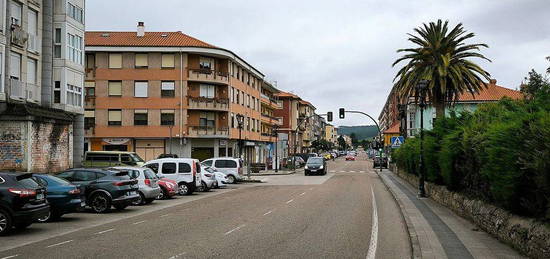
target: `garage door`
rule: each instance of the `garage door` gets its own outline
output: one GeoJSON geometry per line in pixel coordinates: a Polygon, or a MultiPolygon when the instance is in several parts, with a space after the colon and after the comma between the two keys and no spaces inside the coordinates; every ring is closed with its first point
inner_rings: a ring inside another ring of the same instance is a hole
{"type": "Polygon", "coordinates": [[[191,157],[197,159],[198,159],[201,161],[214,157],[214,148],[192,148],[191,157]]]}
{"type": "Polygon", "coordinates": [[[136,147],[136,152],[140,157],[146,161],[157,159],[159,155],[164,153],[164,148],[146,147],[142,147],[140,148],[136,147]]]}

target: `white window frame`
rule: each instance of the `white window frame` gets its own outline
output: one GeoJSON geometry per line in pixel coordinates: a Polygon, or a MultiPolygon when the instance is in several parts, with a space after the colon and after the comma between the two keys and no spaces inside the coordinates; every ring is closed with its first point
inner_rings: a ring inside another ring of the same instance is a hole
{"type": "Polygon", "coordinates": [[[56,28],[58,27],[54,28],[54,54],[53,52],[54,58],[62,58],[62,45],[63,33],[62,28],[56,28]],[[59,53],[56,53],[56,49],[59,49],[59,53]],[[59,34],[56,33],[59,32],[59,34]],[[58,37],[59,35],[59,39],[58,37]]]}
{"type": "Polygon", "coordinates": [[[26,82],[32,84],[36,85],[37,83],[38,61],[35,59],[31,58],[27,58],[27,78],[26,82]]]}
{"type": "Polygon", "coordinates": [[[18,53],[12,51],[10,54],[10,61],[9,70],[10,68],[9,74],[10,78],[15,78],[13,79],[21,80],[21,65],[22,55],[18,53]],[[18,63],[18,65],[15,65],[15,63],[18,63]],[[16,62],[13,61],[18,61],[16,62]]]}
{"type": "Polygon", "coordinates": [[[144,98],[148,97],[148,81],[135,81],[134,84],[134,97],[144,98]]]}
{"type": "MultiPolygon", "coordinates": [[[[22,26],[22,6],[23,8],[22,4],[18,3],[19,2],[10,1],[10,18],[13,18],[17,20],[16,24],[20,26],[22,26]]],[[[13,24],[11,20],[9,25],[13,24]]]]}
{"type": "Polygon", "coordinates": [[[215,86],[213,85],[201,84],[200,87],[200,97],[209,98],[215,98],[215,86]]]}
{"type": "Polygon", "coordinates": [[[68,59],[73,62],[80,65],[83,65],[83,55],[82,46],[83,42],[82,37],[68,33],[67,36],[67,59],[68,59]]]}

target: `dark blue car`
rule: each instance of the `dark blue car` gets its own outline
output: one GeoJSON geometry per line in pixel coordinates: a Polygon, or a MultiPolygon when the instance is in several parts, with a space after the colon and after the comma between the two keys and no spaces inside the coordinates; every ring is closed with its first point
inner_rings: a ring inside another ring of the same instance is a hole
{"type": "Polygon", "coordinates": [[[80,188],[64,179],[52,175],[44,174],[33,174],[33,175],[37,181],[46,188],[46,197],[51,207],[50,214],[37,220],[40,222],[44,222],[59,219],[64,214],[75,212],[82,209],[85,205],[84,199],[82,197],[80,188]]]}

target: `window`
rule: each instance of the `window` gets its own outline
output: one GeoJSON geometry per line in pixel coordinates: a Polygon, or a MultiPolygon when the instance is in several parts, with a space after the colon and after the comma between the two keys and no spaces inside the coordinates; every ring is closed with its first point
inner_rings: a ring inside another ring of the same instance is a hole
{"type": "Polygon", "coordinates": [[[60,83],[60,81],[54,81],[54,103],[60,103],[61,101],[60,83]]]}
{"type": "Polygon", "coordinates": [[[11,52],[10,55],[10,67],[9,65],[10,73],[10,78],[20,80],[21,70],[21,54],[15,53],[16,52],[11,52]]]}
{"type": "Polygon", "coordinates": [[[235,128],[235,117],[234,113],[231,113],[231,127],[234,128],[235,128]]]}
{"type": "Polygon", "coordinates": [[[148,125],[148,111],[146,110],[134,110],[134,125],[148,125]]]}
{"type": "Polygon", "coordinates": [[[122,68],[122,54],[118,53],[110,53],[109,56],[109,68],[115,69],[122,68]]]}
{"type": "Polygon", "coordinates": [[[134,97],[148,97],[148,82],[146,81],[137,81],[135,82],[134,91],[134,97]]]}
{"type": "Polygon", "coordinates": [[[247,117],[246,120],[246,130],[249,131],[250,131],[250,117],[247,117]]]}
{"type": "Polygon", "coordinates": [[[237,163],[233,160],[216,160],[214,164],[216,168],[237,168],[237,163]]]}
{"type": "Polygon", "coordinates": [[[239,91],[240,90],[235,89],[234,93],[236,98],[235,97],[235,102],[238,104],[240,104],[239,91]]]}
{"type": "Polygon", "coordinates": [[[251,131],[255,132],[253,131],[255,131],[256,121],[253,117],[251,120],[252,120],[251,131]]]}
{"type": "Polygon", "coordinates": [[[82,47],[83,41],[81,36],[71,34],[67,34],[67,55],[68,59],[77,64],[83,64],[83,54],[82,47]]]}
{"type": "Polygon", "coordinates": [[[108,112],[108,125],[111,126],[121,126],[122,116],[122,110],[118,109],[117,110],[113,109],[109,109],[108,112]]]}
{"type": "Polygon", "coordinates": [[[38,33],[37,29],[38,25],[38,16],[37,12],[31,9],[28,9],[27,14],[28,18],[27,23],[27,28],[28,36],[27,45],[27,49],[34,52],[38,52],[39,50],[38,37],[38,33]]]}
{"type": "Polygon", "coordinates": [[[161,110],[161,125],[169,126],[170,125],[175,125],[175,119],[174,110],[161,110]]]}
{"type": "Polygon", "coordinates": [[[161,67],[164,68],[174,68],[175,66],[175,55],[173,54],[162,54],[161,59],[161,67]]]}
{"type": "Polygon", "coordinates": [[[175,174],[176,172],[176,163],[163,163],[162,166],[162,174],[175,174]]]}
{"type": "Polygon", "coordinates": [[[244,99],[245,96],[243,91],[240,91],[241,101],[241,105],[244,106],[245,104],[245,97],[244,99]]]}
{"type": "Polygon", "coordinates": [[[178,168],[178,173],[191,173],[192,171],[191,166],[189,164],[185,163],[179,163],[178,168]]]}
{"type": "Polygon", "coordinates": [[[95,82],[93,81],[86,81],[85,84],[85,96],[94,97],[95,95],[95,82]]]}
{"type": "Polygon", "coordinates": [[[88,109],[84,111],[84,128],[87,130],[94,127],[95,125],[95,110],[91,109],[92,110],[88,109]]]}
{"type": "Polygon", "coordinates": [[[200,97],[210,98],[214,98],[215,96],[215,86],[213,85],[209,85],[201,84],[200,87],[200,97]]]}
{"type": "Polygon", "coordinates": [[[161,97],[175,97],[175,82],[173,81],[165,81],[161,82],[161,97]]]}
{"type": "Polygon", "coordinates": [[[151,163],[153,164],[148,164],[144,166],[152,170],[153,172],[158,173],[159,165],[158,163],[151,163]]]}
{"type": "Polygon", "coordinates": [[[229,87],[229,94],[231,103],[234,103],[234,96],[233,92],[234,94],[234,89],[233,87],[229,87]]]}
{"type": "Polygon", "coordinates": [[[68,1],[67,10],[67,15],[72,18],[81,23],[83,23],[83,9],[69,2],[68,1]]]}
{"type": "Polygon", "coordinates": [[[411,129],[415,128],[414,121],[415,123],[415,113],[410,113],[409,122],[409,128],[411,129]]]}
{"type": "Polygon", "coordinates": [[[83,182],[87,181],[91,181],[96,180],[96,176],[95,172],[85,171],[78,170],[80,171],[76,171],[73,176],[73,181],[83,181],[83,182]]]}
{"type": "Polygon", "coordinates": [[[109,96],[121,96],[122,86],[122,82],[120,81],[108,81],[108,90],[109,96]]]}
{"type": "Polygon", "coordinates": [[[251,95],[247,94],[246,103],[246,105],[249,109],[250,107],[250,96],[251,95]]]}
{"type": "Polygon", "coordinates": [[[205,160],[207,161],[203,161],[202,163],[204,166],[211,167],[213,162],[213,160],[205,160]]]}
{"type": "Polygon", "coordinates": [[[31,58],[27,58],[27,83],[32,84],[36,84],[37,82],[36,78],[37,74],[37,60],[31,58]]]}
{"type": "Polygon", "coordinates": [[[16,2],[12,1],[10,1],[10,10],[11,20],[11,24],[14,24],[20,26],[22,25],[22,19],[21,21],[22,13],[22,5],[16,2]]]}
{"type": "Polygon", "coordinates": [[[135,67],[138,68],[144,68],[148,67],[148,54],[144,53],[139,53],[135,54],[135,67]]]}
{"type": "Polygon", "coordinates": [[[199,125],[205,127],[215,127],[215,113],[211,112],[201,112],[199,121],[199,125]]]}
{"type": "Polygon", "coordinates": [[[202,69],[213,70],[214,66],[214,59],[212,58],[204,57],[200,57],[199,66],[200,64],[200,69],[202,69]]]}
{"type": "Polygon", "coordinates": [[[61,28],[55,28],[54,37],[54,58],[61,58],[61,39],[62,35],[61,34],[61,28]]]}
{"type": "Polygon", "coordinates": [[[82,88],[80,87],[69,84],[67,84],[67,90],[66,99],[67,97],[66,104],[67,104],[75,106],[81,106],[82,97],[82,88]]]}
{"type": "Polygon", "coordinates": [[[86,54],[86,69],[95,69],[95,55],[93,54],[86,54]]]}

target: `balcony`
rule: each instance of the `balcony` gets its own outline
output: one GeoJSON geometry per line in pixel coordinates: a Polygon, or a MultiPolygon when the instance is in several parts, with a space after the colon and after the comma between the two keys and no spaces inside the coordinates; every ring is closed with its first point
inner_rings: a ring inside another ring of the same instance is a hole
{"type": "Polygon", "coordinates": [[[198,97],[194,97],[188,96],[188,109],[193,110],[205,110],[224,111],[228,111],[229,107],[229,99],[225,98],[212,98],[198,97]]]}
{"type": "Polygon", "coordinates": [[[188,126],[188,137],[201,138],[228,138],[229,134],[229,128],[227,127],[204,126],[199,125],[192,125],[188,126]]]}
{"type": "Polygon", "coordinates": [[[282,109],[282,105],[279,101],[264,94],[261,94],[261,102],[265,104],[274,109],[282,109]]]}
{"type": "Polygon", "coordinates": [[[191,81],[196,81],[212,83],[219,84],[227,85],[229,81],[228,78],[228,73],[226,72],[214,70],[207,69],[193,68],[189,68],[188,71],[188,80],[191,81]]]}
{"type": "Polygon", "coordinates": [[[41,90],[39,86],[34,84],[26,83],[16,79],[9,79],[10,89],[10,97],[13,99],[23,100],[38,103],[40,103],[41,99],[41,90]]]}
{"type": "Polygon", "coordinates": [[[271,115],[262,114],[261,117],[261,121],[267,124],[274,125],[282,125],[282,118],[278,117],[270,116],[271,115]]]}

